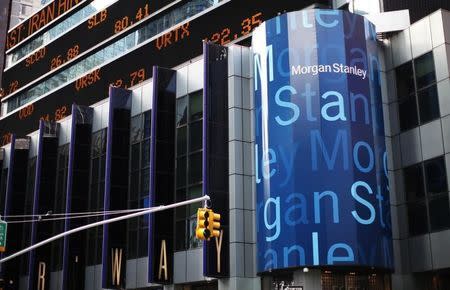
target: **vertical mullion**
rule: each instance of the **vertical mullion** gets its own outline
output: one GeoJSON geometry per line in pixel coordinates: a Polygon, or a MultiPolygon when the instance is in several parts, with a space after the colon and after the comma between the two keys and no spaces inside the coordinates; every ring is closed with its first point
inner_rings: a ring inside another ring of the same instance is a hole
{"type": "Polygon", "coordinates": [[[421,162],[421,171],[423,180],[424,198],[425,205],[427,214],[427,232],[430,233],[431,231],[431,223],[430,216],[429,203],[427,185],[427,178],[426,178],[424,162],[421,162]]]}
{"type": "MultiPolygon", "coordinates": [[[[190,182],[189,174],[190,166],[190,128],[191,117],[190,115],[191,109],[190,94],[187,94],[186,99],[187,106],[186,107],[187,114],[186,121],[186,142],[185,147],[186,151],[186,161],[185,174],[186,176],[185,183],[184,198],[186,201],[188,194],[190,182]]],[[[190,220],[189,215],[189,207],[190,206],[186,205],[185,216],[185,231],[184,235],[185,239],[185,245],[187,250],[191,249],[190,248],[189,237],[189,224],[190,220]]]]}
{"type": "Polygon", "coordinates": [[[420,126],[422,124],[422,120],[421,120],[419,103],[418,98],[418,92],[416,76],[415,59],[412,59],[412,64],[413,78],[414,90],[414,94],[416,106],[416,113],[418,122],[418,126],[420,126]]]}

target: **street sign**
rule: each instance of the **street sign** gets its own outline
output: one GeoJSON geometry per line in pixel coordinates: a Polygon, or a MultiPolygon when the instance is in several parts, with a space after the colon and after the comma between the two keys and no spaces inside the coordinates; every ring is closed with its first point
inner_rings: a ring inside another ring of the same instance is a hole
{"type": "Polygon", "coordinates": [[[6,246],[7,228],[7,222],[0,220],[0,252],[5,252],[6,246]]]}

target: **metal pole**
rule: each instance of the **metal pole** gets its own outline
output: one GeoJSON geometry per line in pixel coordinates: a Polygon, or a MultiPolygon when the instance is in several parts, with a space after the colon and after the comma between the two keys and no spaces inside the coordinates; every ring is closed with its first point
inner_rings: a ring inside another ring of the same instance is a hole
{"type": "Polygon", "coordinates": [[[165,210],[194,203],[203,201],[210,200],[210,196],[206,195],[201,197],[189,200],[168,205],[162,205],[157,207],[153,207],[139,212],[126,215],[97,222],[85,225],[62,233],[33,245],[20,251],[10,255],[0,260],[0,263],[3,263],[14,258],[37,248],[68,235],[94,227],[135,217],[151,213],[165,210]]]}

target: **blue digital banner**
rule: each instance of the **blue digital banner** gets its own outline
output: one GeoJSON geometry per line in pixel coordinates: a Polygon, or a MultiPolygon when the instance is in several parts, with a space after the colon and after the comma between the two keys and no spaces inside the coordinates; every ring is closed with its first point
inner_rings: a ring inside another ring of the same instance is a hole
{"type": "Polygon", "coordinates": [[[262,24],[253,34],[255,109],[255,166],[257,197],[257,226],[258,272],[263,272],[291,267],[343,265],[350,266],[363,266],[387,269],[393,268],[388,183],[380,82],[380,62],[378,57],[375,27],[363,17],[343,11],[325,10],[305,10],[281,15],[262,24]]]}

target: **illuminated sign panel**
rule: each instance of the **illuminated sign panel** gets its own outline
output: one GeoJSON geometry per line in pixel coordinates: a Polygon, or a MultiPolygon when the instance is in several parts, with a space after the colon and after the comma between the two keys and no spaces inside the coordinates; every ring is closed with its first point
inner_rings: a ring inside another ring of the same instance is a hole
{"type": "Polygon", "coordinates": [[[324,10],[306,10],[281,15],[262,24],[254,33],[253,39],[255,80],[254,84],[255,96],[256,137],[255,152],[257,199],[257,218],[258,272],[292,267],[333,265],[366,266],[388,269],[393,267],[388,185],[379,68],[375,28],[361,16],[342,11],[324,10]]]}
{"type": "MultiPolygon", "coordinates": [[[[148,18],[158,10],[174,1],[172,0],[156,0],[150,5],[148,0],[142,0],[124,1],[123,0],[115,3],[94,15],[79,25],[75,27],[68,33],[62,35],[54,41],[42,47],[4,72],[3,79],[7,95],[14,93],[15,91],[49,72],[57,69],[61,66],[77,58],[87,51],[103,41],[121,32],[131,26],[148,18]]],[[[110,41],[118,41],[116,39],[110,41]]]]}
{"type": "MultiPolygon", "coordinates": [[[[127,88],[134,86],[152,77],[152,69],[153,65],[171,68],[200,55],[202,51],[202,40],[208,41],[223,45],[236,41],[248,35],[261,23],[266,19],[274,17],[281,8],[292,10],[300,9],[306,5],[318,1],[311,0],[299,2],[288,0],[279,0],[276,6],[271,5],[272,0],[260,0],[256,3],[252,0],[245,0],[245,5],[241,5],[243,1],[234,0],[227,2],[203,15],[174,27],[169,31],[160,35],[151,41],[137,48],[114,61],[84,75],[73,82],[22,108],[0,120],[0,145],[10,143],[12,134],[25,135],[38,129],[39,120],[57,121],[71,114],[71,106],[74,102],[80,105],[91,105],[107,97],[109,85],[113,84],[118,87],[127,88]]],[[[5,88],[10,94],[21,86],[17,80],[9,85],[5,82],[5,88]]],[[[83,37],[84,41],[90,37],[83,37]]]]}
{"type": "Polygon", "coordinates": [[[7,35],[6,48],[8,50],[16,46],[21,43],[30,36],[43,28],[48,24],[70,10],[81,7],[81,6],[89,3],[91,1],[75,0],[54,0],[51,4],[47,5],[32,16],[9,31],[7,35]]]}

